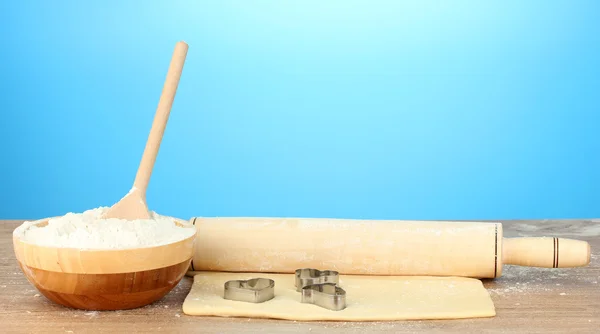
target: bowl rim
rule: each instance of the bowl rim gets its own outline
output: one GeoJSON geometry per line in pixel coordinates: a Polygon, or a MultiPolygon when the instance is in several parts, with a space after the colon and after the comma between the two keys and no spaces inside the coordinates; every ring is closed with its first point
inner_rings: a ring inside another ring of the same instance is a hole
{"type": "MultiPolygon", "coordinates": [[[[13,241],[16,237],[21,243],[32,246],[49,248],[54,249],[68,249],[82,251],[91,251],[89,252],[98,251],[106,252],[113,251],[118,251],[134,249],[153,248],[171,245],[190,238],[195,238],[196,232],[189,237],[171,242],[154,245],[145,245],[137,247],[111,248],[89,248],[67,247],[44,245],[40,245],[23,239],[22,234],[30,228],[48,221],[48,220],[63,217],[61,216],[53,216],[35,220],[25,221],[13,230],[13,241]],[[24,227],[25,223],[29,223],[27,227],[24,227]]],[[[180,225],[181,228],[192,229],[196,228],[196,226],[190,222],[179,218],[168,216],[162,216],[164,217],[173,219],[176,225],[180,225]]]]}
{"type": "MultiPolygon", "coordinates": [[[[124,248],[91,248],[59,247],[44,245],[40,245],[23,240],[17,231],[18,227],[13,233],[13,247],[16,258],[23,265],[41,270],[77,274],[109,274],[145,271],[167,267],[191,260],[195,247],[196,233],[192,233],[189,237],[169,243],[156,245],[124,248]]],[[[174,217],[170,217],[184,228],[196,229],[193,224],[174,217]]],[[[27,228],[45,222],[53,217],[30,221],[27,228]]]]}

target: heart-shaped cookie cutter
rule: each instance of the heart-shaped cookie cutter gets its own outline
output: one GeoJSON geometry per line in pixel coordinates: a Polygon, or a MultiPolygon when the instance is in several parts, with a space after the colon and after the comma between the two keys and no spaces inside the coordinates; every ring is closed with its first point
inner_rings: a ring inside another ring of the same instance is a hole
{"type": "Polygon", "coordinates": [[[320,284],[309,285],[302,288],[302,294],[301,303],[310,303],[334,311],[339,311],[346,308],[346,291],[334,283],[322,283],[320,284]]]}
{"type": "Polygon", "coordinates": [[[227,281],[224,285],[224,299],[246,302],[257,303],[261,303],[274,298],[274,287],[275,283],[273,279],[259,278],[253,278],[246,280],[235,280],[227,281]]]}
{"type": "Polygon", "coordinates": [[[304,268],[302,269],[297,269],[295,272],[295,285],[298,292],[302,291],[303,287],[310,285],[328,283],[338,284],[339,280],[339,272],[331,270],[327,270],[321,271],[317,269],[309,268],[304,268]]]}

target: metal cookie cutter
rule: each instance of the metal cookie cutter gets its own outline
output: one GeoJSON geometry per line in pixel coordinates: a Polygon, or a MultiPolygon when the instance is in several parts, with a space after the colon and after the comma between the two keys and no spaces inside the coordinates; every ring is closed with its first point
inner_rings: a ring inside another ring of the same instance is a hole
{"type": "Polygon", "coordinates": [[[330,270],[321,271],[316,269],[308,268],[298,269],[295,272],[295,285],[298,292],[302,291],[302,288],[308,285],[327,283],[332,283],[337,284],[339,281],[339,272],[330,270]]]}
{"type": "Polygon", "coordinates": [[[324,283],[320,284],[309,285],[302,288],[302,303],[311,303],[324,308],[335,311],[339,311],[346,308],[346,294],[345,290],[333,283],[324,283]]]}
{"type": "Polygon", "coordinates": [[[263,278],[255,278],[247,280],[235,280],[227,281],[224,285],[224,299],[255,303],[261,303],[274,298],[274,287],[275,283],[274,280],[263,278]]]}

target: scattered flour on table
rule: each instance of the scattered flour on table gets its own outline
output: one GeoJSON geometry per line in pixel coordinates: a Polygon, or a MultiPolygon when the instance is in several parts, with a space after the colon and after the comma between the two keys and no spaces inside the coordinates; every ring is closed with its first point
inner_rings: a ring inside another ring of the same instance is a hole
{"type": "Polygon", "coordinates": [[[12,233],[25,242],[31,243],[42,246],[88,249],[122,249],[164,245],[185,239],[195,234],[195,229],[181,227],[174,224],[173,218],[160,215],[155,212],[151,212],[152,219],[131,221],[118,219],[101,219],[102,214],[107,211],[109,207],[101,207],[78,213],[69,213],[60,217],[49,219],[47,225],[41,227],[35,226],[41,221],[26,221],[12,233]]]}

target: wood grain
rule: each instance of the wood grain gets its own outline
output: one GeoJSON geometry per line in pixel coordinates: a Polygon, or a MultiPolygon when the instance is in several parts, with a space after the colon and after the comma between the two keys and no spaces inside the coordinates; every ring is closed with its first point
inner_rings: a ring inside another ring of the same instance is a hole
{"type": "Polygon", "coordinates": [[[147,305],[165,296],[181,279],[187,270],[191,259],[178,264],[158,269],[126,273],[108,274],[84,274],[62,273],[38,269],[24,265],[19,262],[20,267],[29,281],[47,298],[57,303],[74,308],[90,310],[106,310],[129,309],[147,305]]]}
{"type": "Polygon", "coordinates": [[[184,315],[181,310],[182,303],[191,286],[191,279],[186,277],[164,298],[146,307],[124,311],[88,312],[65,308],[47,300],[27,280],[18,267],[12,247],[12,231],[21,222],[17,221],[0,221],[0,320],[3,332],[24,332],[28,333],[49,332],[61,333],[100,332],[128,332],[139,333],[158,332],[185,333],[268,332],[353,333],[376,332],[411,333],[417,332],[474,333],[514,333],[518,332],[537,333],[596,333],[600,327],[600,220],[546,220],[542,221],[515,221],[503,222],[505,237],[521,236],[526,237],[557,236],[590,241],[592,253],[590,266],[581,268],[552,269],[506,266],[502,278],[483,281],[496,306],[497,316],[489,319],[360,323],[332,322],[296,322],[272,320],[193,317],[184,315]]]}

